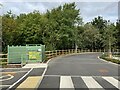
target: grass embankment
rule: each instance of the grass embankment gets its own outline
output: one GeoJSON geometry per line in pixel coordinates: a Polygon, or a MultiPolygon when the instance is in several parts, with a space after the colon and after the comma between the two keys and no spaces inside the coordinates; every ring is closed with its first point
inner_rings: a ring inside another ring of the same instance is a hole
{"type": "Polygon", "coordinates": [[[120,64],[120,60],[115,59],[111,58],[109,58],[107,54],[102,54],[104,55],[100,56],[100,58],[104,59],[104,60],[112,62],[118,64],[120,64]]]}

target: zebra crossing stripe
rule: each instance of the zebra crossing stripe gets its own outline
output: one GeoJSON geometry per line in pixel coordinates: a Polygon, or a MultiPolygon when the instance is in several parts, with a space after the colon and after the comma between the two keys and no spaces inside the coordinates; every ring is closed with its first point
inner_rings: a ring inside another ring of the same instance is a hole
{"type": "Polygon", "coordinates": [[[74,86],[72,81],[71,76],[61,76],[60,79],[60,88],[69,88],[74,89],[74,86]]]}
{"type": "Polygon", "coordinates": [[[116,79],[112,77],[101,77],[110,83],[114,86],[118,88],[119,88],[118,85],[120,85],[120,82],[116,79]]]}
{"type": "Polygon", "coordinates": [[[88,88],[101,88],[103,87],[96,82],[98,81],[95,81],[92,77],[88,76],[87,77],[85,76],[81,76],[81,77],[86,85],[87,85],[88,88]]]}

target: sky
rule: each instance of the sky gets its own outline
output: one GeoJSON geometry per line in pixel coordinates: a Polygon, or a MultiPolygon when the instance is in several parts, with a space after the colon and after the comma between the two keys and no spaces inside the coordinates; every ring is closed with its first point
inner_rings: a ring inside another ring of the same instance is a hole
{"type": "Polygon", "coordinates": [[[83,22],[89,22],[93,19],[98,16],[102,16],[105,20],[110,20],[112,22],[116,22],[116,21],[118,18],[118,0],[107,0],[109,1],[103,0],[43,0],[45,1],[41,0],[15,0],[17,1],[9,0],[0,0],[0,4],[1,2],[3,6],[0,9],[0,15],[2,15],[6,13],[7,11],[11,10],[14,14],[18,15],[22,13],[27,13],[31,12],[35,10],[39,10],[41,14],[42,13],[45,13],[47,9],[50,10],[53,8],[55,8],[59,6],[59,5],[63,5],[65,3],[71,3],[71,2],[75,1],[76,4],[76,8],[79,9],[80,9],[80,14],[83,19],[83,22]]]}

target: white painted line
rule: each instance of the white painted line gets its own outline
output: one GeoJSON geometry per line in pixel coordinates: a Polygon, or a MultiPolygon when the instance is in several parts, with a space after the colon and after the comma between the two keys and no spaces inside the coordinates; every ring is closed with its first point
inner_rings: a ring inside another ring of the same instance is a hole
{"type": "Polygon", "coordinates": [[[11,85],[0,85],[0,87],[9,87],[11,85]]]}
{"type": "MultiPolygon", "coordinates": [[[[45,75],[43,76],[54,77],[60,77],[62,75],[45,75]]],[[[69,75],[72,77],[84,77],[84,76],[76,75],[69,75]]],[[[86,76],[87,77],[109,77],[107,76],[86,76]]],[[[114,77],[119,77],[117,76],[111,76],[114,77]]],[[[65,76],[65,75],[64,74],[64,76],[65,76]]]]}
{"type": "Polygon", "coordinates": [[[28,72],[26,71],[14,71],[15,73],[24,72],[28,72]]]}
{"type": "Polygon", "coordinates": [[[3,75],[5,76],[1,76],[0,79],[4,78],[2,77],[7,77],[9,75],[3,75]]]}
{"type": "Polygon", "coordinates": [[[98,59],[103,61],[109,64],[114,64],[112,65],[120,66],[120,65],[109,61],[107,61],[103,59],[101,59],[98,55],[98,59]]]}
{"type": "Polygon", "coordinates": [[[47,70],[47,66],[42,74],[41,80],[40,81],[37,86],[39,86],[41,83],[45,74],[47,70]]]}
{"type": "Polygon", "coordinates": [[[13,89],[13,85],[14,86],[27,76],[33,69],[32,67],[27,73],[16,82],[11,85],[7,90],[11,89],[12,87],[13,89]]]}
{"type": "Polygon", "coordinates": [[[102,88],[101,84],[100,86],[92,77],[81,76],[83,77],[81,77],[89,89],[90,88],[102,88]]]}
{"type": "Polygon", "coordinates": [[[54,77],[60,77],[62,75],[45,75],[43,76],[54,77]]]}
{"type": "Polygon", "coordinates": [[[12,71],[8,72],[1,72],[0,74],[4,74],[11,73],[17,73],[26,72],[28,71],[12,71]]]}
{"type": "Polygon", "coordinates": [[[10,76],[9,78],[5,79],[1,79],[0,81],[4,81],[12,79],[14,76],[10,74],[4,76],[1,78],[5,77],[10,76]]]}
{"type": "Polygon", "coordinates": [[[47,68],[45,68],[44,73],[43,71],[42,78],[44,76],[47,70],[47,68]]]}
{"type": "Polygon", "coordinates": [[[71,88],[71,90],[73,89],[74,90],[74,86],[72,81],[71,76],[61,76],[60,79],[60,86],[61,90],[63,88],[71,88]]]}
{"type": "Polygon", "coordinates": [[[112,77],[101,77],[110,83],[114,86],[118,88],[120,87],[118,87],[120,84],[120,82],[116,79],[112,77]]]}

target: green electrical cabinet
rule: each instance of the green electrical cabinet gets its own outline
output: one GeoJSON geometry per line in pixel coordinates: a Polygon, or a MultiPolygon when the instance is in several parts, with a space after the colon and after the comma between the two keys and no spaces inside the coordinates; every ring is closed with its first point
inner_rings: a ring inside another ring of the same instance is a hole
{"type": "Polygon", "coordinates": [[[8,63],[11,64],[26,63],[33,63],[42,62],[44,60],[45,56],[45,45],[33,44],[35,45],[31,44],[27,44],[26,46],[8,46],[8,63]]]}

